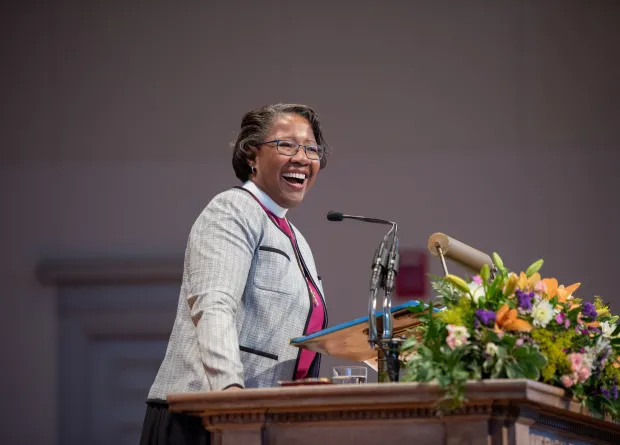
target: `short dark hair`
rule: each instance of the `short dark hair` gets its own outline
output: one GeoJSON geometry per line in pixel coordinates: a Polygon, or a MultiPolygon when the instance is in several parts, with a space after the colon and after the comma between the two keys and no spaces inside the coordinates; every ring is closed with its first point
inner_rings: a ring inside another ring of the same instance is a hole
{"type": "Polygon", "coordinates": [[[326,168],[328,149],[324,139],[318,115],[313,109],[308,106],[300,104],[278,104],[264,106],[246,113],[242,118],[240,131],[236,140],[233,146],[233,153],[232,162],[236,177],[243,182],[247,181],[251,173],[251,169],[247,161],[254,159],[255,153],[249,148],[263,142],[275,118],[283,114],[288,114],[293,113],[305,118],[310,123],[316,142],[325,148],[325,153],[320,162],[320,169],[326,168]]]}

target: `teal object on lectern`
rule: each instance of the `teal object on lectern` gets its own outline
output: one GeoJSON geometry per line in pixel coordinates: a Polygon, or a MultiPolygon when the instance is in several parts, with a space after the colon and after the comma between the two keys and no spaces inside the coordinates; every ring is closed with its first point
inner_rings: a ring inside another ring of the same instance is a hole
{"type": "MultiPolygon", "coordinates": [[[[291,339],[290,344],[294,346],[337,357],[360,362],[375,359],[377,354],[368,344],[368,315],[314,333],[306,336],[291,339]]],[[[420,323],[419,316],[425,312],[411,312],[407,308],[414,307],[424,304],[425,310],[429,305],[413,300],[392,308],[393,326],[394,337],[407,336],[412,335],[407,331],[420,323]]],[[[382,328],[382,312],[377,312],[377,325],[380,333],[382,328]]]]}

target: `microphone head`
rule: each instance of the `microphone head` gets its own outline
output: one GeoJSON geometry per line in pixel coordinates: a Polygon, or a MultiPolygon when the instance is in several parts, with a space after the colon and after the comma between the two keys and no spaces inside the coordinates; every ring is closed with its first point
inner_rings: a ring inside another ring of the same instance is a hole
{"type": "Polygon", "coordinates": [[[343,213],[340,212],[330,211],[327,214],[327,219],[330,221],[342,221],[343,219],[343,213]]]}

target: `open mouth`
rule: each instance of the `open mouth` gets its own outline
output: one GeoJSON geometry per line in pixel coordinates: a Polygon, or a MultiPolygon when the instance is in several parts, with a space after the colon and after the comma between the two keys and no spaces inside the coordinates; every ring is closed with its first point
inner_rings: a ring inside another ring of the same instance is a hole
{"type": "Polygon", "coordinates": [[[284,173],[281,175],[284,180],[289,184],[293,186],[298,187],[303,186],[306,180],[306,175],[302,173],[297,173],[287,172],[289,173],[284,173]]]}

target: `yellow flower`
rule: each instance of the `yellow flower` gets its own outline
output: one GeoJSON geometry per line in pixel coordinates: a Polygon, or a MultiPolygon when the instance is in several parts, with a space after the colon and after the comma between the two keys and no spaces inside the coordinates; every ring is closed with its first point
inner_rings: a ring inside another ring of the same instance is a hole
{"type": "Polygon", "coordinates": [[[504,294],[508,297],[509,297],[513,296],[516,289],[519,281],[519,277],[515,274],[511,272],[506,282],[504,289],[504,294]]]}
{"type": "Polygon", "coordinates": [[[541,279],[540,274],[536,272],[532,276],[528,278],[524,272],[521,272],[519,276],[517,287],[523,291],[530,292],[534,290],[535,286],[541,279]]]}

